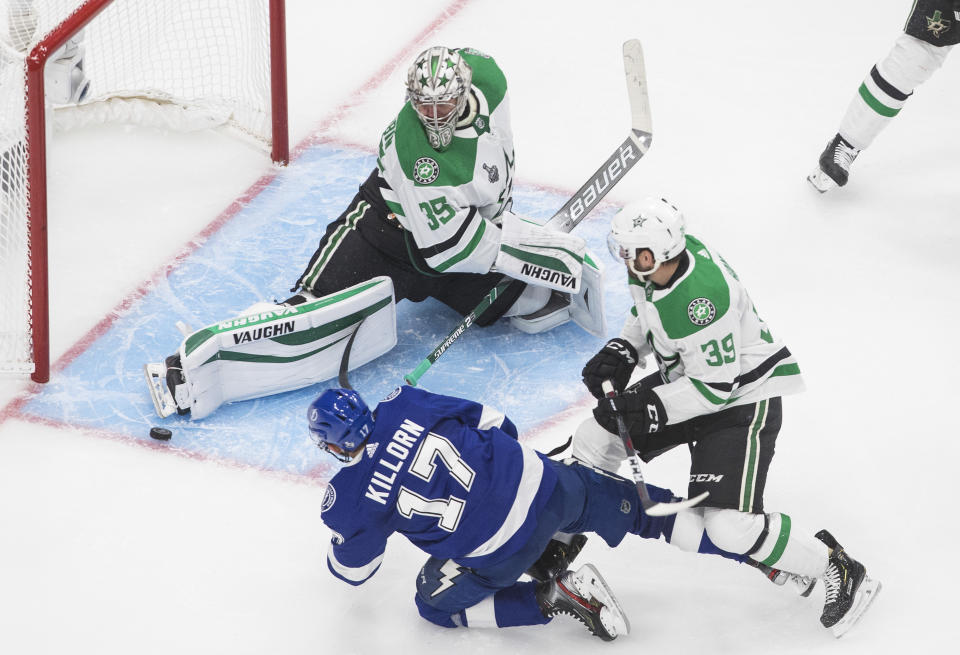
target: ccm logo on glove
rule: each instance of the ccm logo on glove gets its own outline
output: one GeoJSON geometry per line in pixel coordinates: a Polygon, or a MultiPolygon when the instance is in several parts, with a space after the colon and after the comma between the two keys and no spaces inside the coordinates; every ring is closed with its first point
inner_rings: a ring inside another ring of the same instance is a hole
{"type": "Polygon", "coordinates": [[[636,350],[628,341],[618,338],[610,340],[602,349],[587,362],[582,371],[583,382],[593,396],[599,399],[604,398],[605,394],[602,389],[602,383],[607,380],[612,380],[615,392],[621,393],[626,386],[638,362],[638,355],[636,350]]]}

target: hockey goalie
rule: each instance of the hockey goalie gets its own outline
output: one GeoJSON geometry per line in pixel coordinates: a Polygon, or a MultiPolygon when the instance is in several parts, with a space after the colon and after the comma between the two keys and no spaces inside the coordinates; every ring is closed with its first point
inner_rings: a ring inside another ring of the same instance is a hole
{"type": "Polygon", "coordinates": [[[176,413],[202,419],[222,404],[300,388],[336,376],[347,338],[357,329],[348,364],[353,369],[389,351],[396,343],[396,302],[404,299],[418,302],[432,296],[466,317],[505,275],[523,282],[500,296],[475,321],[481,328],[508,317],[514,327],[528,333],[542,332],[572,320],[594,335],[605,336],[602,269],[579,237],[547,228],[512,212],[514,153],[506,79],[494,59],[474,49],[435,47],[423,51],[408,69],[405,104],[381,136],[376,166],[341,216],[330,223],[309,263],[293,287],[295,295],[281,303],[256,305],[241,316],[186,334],[177,352],[160,363],[147,365],[145,371],[156,410],[163,417],[176,413]]]}

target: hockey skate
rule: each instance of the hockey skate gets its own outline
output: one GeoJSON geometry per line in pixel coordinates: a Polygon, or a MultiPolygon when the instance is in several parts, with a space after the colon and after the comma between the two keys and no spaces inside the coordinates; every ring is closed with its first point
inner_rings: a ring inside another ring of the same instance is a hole
{"type": "Polygon", "coordinates": [[[753,560],[748,559],[747,562],[764,574],[773,584],[794,590],[802,597],[808,597],[816,585],[817,578],[800,575],[777,569],[753,560]]]}
{"type": "Polygon", "coordinates": [[[823,578],[825,590],[825,602],[821,620],[824,627],[831,628],[835,637],[839,638],[848,632],[869,607],[881,589],[881,584],[867,576],[865,567],[850,556],[828,531],[822,529],[815,536],[831,549],[828,566],[823,578]]]}
{"type": "Polygon", "coordinates": [[[537,585],[536,596],[539,607],[545,617],[550,617],[560,614],[567,614],[581,621],[591,633],[605,641],[611,641],[621,634],[628,634],[630,629],[628,620],[610,588],[592,565],[586,564],[575,572],[567,571],[549,581],[537,585]]]}
{"type": "Polygon", "coordinates": [[[157,414],[163,419],[176,413],[182,415],[189,414],[189,409],[181,408],[176,400],[181,400],[184,406],[190,407],[186,397],[186,386],[181,367],[179,355],[171,355],[165,359],[164,363],[149,363],[144,366],[144,372],[151,398],[157,414]]]}
{"type": "Polygon", "coordinates": [[[836,134],[827,145],[820,157],[818,167],[806,178],[821,194],[833,188],[844,186],[848,180],[850,167],[859,154],[860,150],[854,147],[839,134],[836,134]]]}
{"type": "Polygon", "coordinates": [[[566,542],[555,538],[550,541],[547,547],[535,563],[530,566],[526,572],[530,577],[539,582],[547,582],[567,570],[578,555],[587,541],[586,535],[578,534],[569,535],[570,541],[566,542]]]}

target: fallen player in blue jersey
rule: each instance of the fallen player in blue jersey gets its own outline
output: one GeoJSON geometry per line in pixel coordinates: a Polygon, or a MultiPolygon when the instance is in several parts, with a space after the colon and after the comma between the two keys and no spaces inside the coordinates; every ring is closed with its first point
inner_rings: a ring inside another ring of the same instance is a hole
{"type": "MultiPolygon", "coordinates": [[[[556,557],[545,565],[540,555],[550,556],[554,533],[594,532],[613,548],[629,533],[671,541],[682,532],[682,516],[650,517],[642,511],[635,485],[620,477],[577,464],[559,463],[517,442],[517,429],[505,415],[473,401],[435,394],[407,386],[393,392],[371,412],[357,392],[346,389],[330,389],[317,398],[308,409],[309,430],[319,446],[347,464],[330,480],[322,505],[322,517],[333,533],[327,561],[333,575],[355,586],[364,583],[379,569],[389,536],[397,531],[430,556],[417,576],[415,601],[422,618],[444,627],[501,627],[546,624],[558,613],[567,613],[582,621],[593,634],[607,641],[629,632],[629,622],[607,584],[590,563],[573,572],[564,569],[583,543],[575,544],[563,566],[527,583],[517,581],[526,571],[532,575],[549,570],[556,557]]],[[[741,562],[744,557],[720,552],[703,535],[684,535],[692,550],[721,554],[741,562]]],[[[652,499],[662,502],[677,500],[669,490],[648,485],[652,499]]]]}

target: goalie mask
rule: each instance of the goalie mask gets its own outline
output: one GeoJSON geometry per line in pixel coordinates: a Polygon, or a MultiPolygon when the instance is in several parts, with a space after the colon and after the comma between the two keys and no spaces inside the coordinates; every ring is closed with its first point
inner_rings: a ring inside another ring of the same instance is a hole
{"type": "Polygon", "coordinates": [[[335,387],[324,392],[311,403],[307,413],[309,429],[313,441],[321,448],[341,461],[347,462],[351,460],[349,454],[361,446],[372,432],[374,424],[373,416],[367,405],[355,390],[335,387]],[[336,446],[340,453],[330,449],[331,445],[336,446]]]}
{"type": "Polygon", "coordinates": [[[686,246],[685,235],[685,220],[682,213],[673,205],[663,198],[646,198],[624,206],[614,217],[608,237],[608,246],[614,258],[625,262],[631,271],[642,279],[656,271],[662,263],[682,253],[686,246]],[[644,249],[650,250],[654,259],[654,265],[649,271],[638,271],[635,266],[637,255],[644,249]]]}
{"type": "Polygon", "coordinates": [[[452,141],[458,118],[465,108],[471,88],[472,70],[457,50],[436,45],[421,53],[408,70],[406,85],[406,99],[410,102],[425,130],[431,147],[439,151],[446,149],[452,141]]]}

